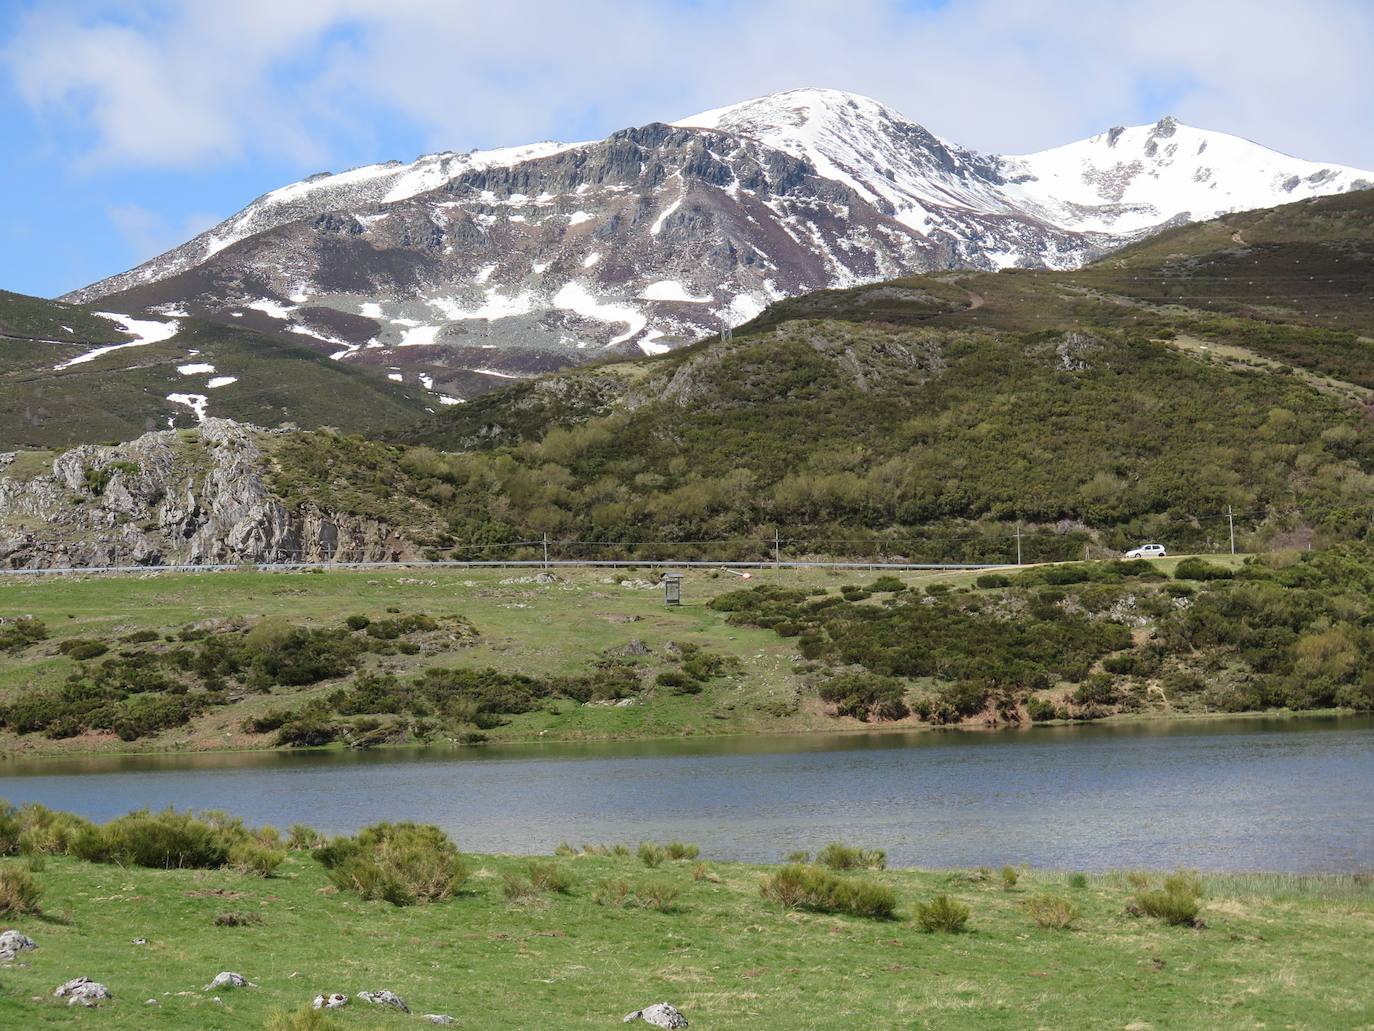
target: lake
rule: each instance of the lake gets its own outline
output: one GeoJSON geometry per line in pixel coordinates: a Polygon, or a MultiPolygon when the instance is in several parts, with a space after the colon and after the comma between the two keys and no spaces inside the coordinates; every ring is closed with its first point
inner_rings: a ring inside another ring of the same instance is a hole
{"type": "Polygon", "coordinates": [[[1019,864],[1062,869],[1161,868],[1348,872],[1374,869],[1374,822],[1367,818],[1367,800],[1374,796],[1374,717],[1090,725],[992,733],[930,732],[894,734],[708,738],[585,745],[563,744],[351,753],[250,753],[0,762],[0,796],[14,803],[33,801],[103,820],[140,807],[221,808],[253,824],[305,822],[334,834],[386,819],[438,823],[468,851],[548,854],[562,840],[577,844],[679,839],[698,843],[709,858],[769,861],[837,839],[887,850],[892,865],[938,867],[1019,864]]]}

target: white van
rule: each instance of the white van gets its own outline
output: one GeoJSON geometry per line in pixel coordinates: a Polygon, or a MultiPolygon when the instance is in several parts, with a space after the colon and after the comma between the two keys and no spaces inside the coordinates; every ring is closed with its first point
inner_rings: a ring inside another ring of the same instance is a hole
{"type": "Polygon", "coordinates": [[[1126,552],[1124,558],[1129,559],[1146,559],[1166,557],[1167,553],[1164,545],[1153,543],[1138,546],[1126,552]]]}

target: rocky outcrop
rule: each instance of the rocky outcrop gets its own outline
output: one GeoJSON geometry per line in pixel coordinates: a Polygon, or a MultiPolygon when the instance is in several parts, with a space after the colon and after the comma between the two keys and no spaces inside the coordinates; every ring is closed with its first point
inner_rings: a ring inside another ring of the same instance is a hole
{"type": "Polygon", "coordinates": [[[59,998],[66,998],[68,1006],[79,1005],[90,1007],[96,1006],[101,1002],[113,998],[112,994],[105,985],[93,981],[87,977],[83,976],[68,981],[54,989],[53,996],[59,998]]]}
{"type": "Polygon", "coordinates": [[[639,1020],[655,1027],[670,1029],[681,1029],[689,1026],[686,1018],[674,1007],[666,1002],[661,1002],[628,1014],[623,1019],[623,1023],[629,1023],[639,1020]]]}
{"type": "Polygon", "coordinates": [[[268,479],[269,460],[262,447],[264,431],[228,420],[207,418],[194,435],[162,430],[118,446],[82,445],[55,458],[51,474],[22,480],[5,477],[0,462],[0,565],[10,568],[48,568],[298,561],[394,561],[419,557],[417,547],[379,520],[326,512],[312,506],[289,508],[273,493],[268,479]]]}
{"type": "Polygon", "coordinates": [[[371,1004],[393,1008],[406,1013],[411,1011],[402,998],[388,989],[383,989],[375,992],[369,991],[362,991],[358,993],[358,998],[371,1004]]]}
{"type": "Polygon", "coordinates": [[[0,933],[0,962],[13,962],[20,952],[34,950],[38,947],[36,942],[32,939],[18,931],[10,929],[0,933]]]}

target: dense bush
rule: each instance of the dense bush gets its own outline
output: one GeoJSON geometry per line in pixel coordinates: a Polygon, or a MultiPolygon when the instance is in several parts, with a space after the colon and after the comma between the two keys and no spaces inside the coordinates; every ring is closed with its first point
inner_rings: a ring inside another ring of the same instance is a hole
{"type": "Polygon", "coordinates": [[[819,867],[790,863],[768,877],[760,887],[764,898],[777,903],[786,909],[799,909],[827,913],[843,913],[863,917],[887,919],[895,915],[896,897],[892,890],[878,883],[859,879],[842,878],[819,867]]]}
{"type": "Polygon", "coordinates": [[[918,902],[916,906],[916,921],[925,932],[956,933],[963,930],[970,916],[969,907],[947,895],[941,894],[926,902],[918,902]]]}
{"type": "Polygon", "coordinates": [[[1180,561],[1175,568],[1174,577],[1180,580],[1203,581],[1230,579],[1235,576],[1235,572],[1230,568],[1218,565],[1196,557],[1190,557],[1180,561]]]}
{"type": "Polygon", "coordinates": [[[71,853],[84,860],[157,868],[219,868],[229,864],[231,853],[235,847],[252,841],[252,834],[237,820],[214,813],[198,815],[169,809],[156,813],[141,809],[99,826],[91,826],[75,836],[70,847],[71,853]]]}
{"type": "Polygon", "coordinates": [[[649,909],[659,912],[672,912],[676,907],[676,900],[680,893],[677,887],[666,881],[646,881],[631,883],[622,879],[608,879],[597,883],[593,893],[593,900],[597,905],[624,908],[638,908],[649,909]]]}
{"type": "Polygon", "coordinates": [[[47,628],[43,621],[28,617],[23,617],[10,621],[0,622],[0,650],[15,651],[47,638],[48,634],[47,628]]]}
{"type": "Polygon", "coordinates": [[[0,916],[13,917],[35,914],[41,912],[40,903],[43,892],[41,885],[33,878],[29,871],[13,862],[0,863],[0,916]]]}
{"type": "Polygon", "coordinates": [[[468,869],[451,840],[438,827],[408,823],[380,823],[364,829],[356,837],[341,837],[316,850],[313,855],[328,869],[331,882],[340,889],[354,892],[365,899],[381,899],[397,906],[440,901],[453,897],[467,879],[468,869]]]}
{"type": "Polygon", "coordinates": [[[834,677],[821,685],[819,692],[821,699],[836,705],[836,715],[853,717],[862,721],[881,721],[902,719],[909,715],[910,711],[905,701],[904,684],[893,678],[863,673],[851,674],[834,677]]]}
{"type": "Polygon", "coordinates": [[[1138,878],[1134,897],[1127,910],[1134,915],[1155,917],[1172,926],[1198,926],[1202,892],[1202,885],[1196,874],[1181,871],[1164,878],[1160,886],[1152,886],[1146,879],[1138,878]]]}
{"type": "Polygon", "coordinates": [[[1070,928],[1078,916],[1078,909],[1070,900],[1051,894],[1041,894],[1028,899],[1025,904],[1028,913],[1039,927],[1047,929],[1065,930],[1070,928]]]}
{"type": "Polygon", "coordinates": [[[870,850],[846,845],[840,842],[830,842],[816,854],[816,863],[832,870],[841,871],[861,869],[883,870],[886,865],[885,852],[876,849],[870,850]]]}

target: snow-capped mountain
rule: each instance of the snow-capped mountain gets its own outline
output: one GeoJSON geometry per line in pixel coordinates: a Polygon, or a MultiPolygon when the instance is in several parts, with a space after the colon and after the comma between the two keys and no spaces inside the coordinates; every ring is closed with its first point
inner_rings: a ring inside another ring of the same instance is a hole
{"type": "Polygon", "coordinates": [[[872,99],[833,90],[793,90],[580,144],[548,143],[466,154],[447,153],[316,176],[267,194],[213,229],[142,266],[78,291],[66,299],[241,320],[262,329],[290,330],[341,361],[372,363],[452,404],[506,379],[613,353],[656,353],[750,318],[771,301],[801,292],[944,268],[1074,267],[1122,243],[1178,222],[1374,185],[1374,173],[1298,160],[1234,137],[1183,126],[1171,118],[1024,156],[987,156],[943,140],[872,99]]]}

